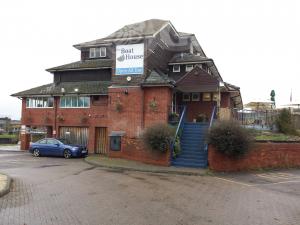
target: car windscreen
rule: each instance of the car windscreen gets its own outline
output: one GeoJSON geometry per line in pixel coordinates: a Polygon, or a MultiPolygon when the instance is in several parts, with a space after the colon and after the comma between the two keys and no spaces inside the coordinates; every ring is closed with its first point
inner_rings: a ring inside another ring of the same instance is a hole
{"type": "Polygon", "coordinates": [[[58,139],[59,141],[66,145],[71,144],[71,142],[69,140],[65,139],[58,139]]]}

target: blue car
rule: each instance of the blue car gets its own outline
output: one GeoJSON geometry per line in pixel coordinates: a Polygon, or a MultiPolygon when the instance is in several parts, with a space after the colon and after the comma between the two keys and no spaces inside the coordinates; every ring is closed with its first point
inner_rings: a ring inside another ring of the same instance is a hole
{"type": "Polygon", "coordinates": [[[49,138],[45,138],[31,144],[29,150],[34,156],[38,157],[42,155],[45,156],[63,156],[64,158],[79,157],[83,157],[87,156],[88,152],[87,148],[83,146],[79,145],[75,145],[69,144],[66,140],[60,139],[49,138]]]}

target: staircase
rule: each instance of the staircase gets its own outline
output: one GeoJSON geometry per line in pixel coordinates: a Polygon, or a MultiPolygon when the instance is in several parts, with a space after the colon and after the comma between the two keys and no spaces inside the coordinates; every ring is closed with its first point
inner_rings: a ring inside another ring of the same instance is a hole
{"type": "Polygon", "coordinates": [[[185,167],[206,168],[208,164],[207,161],[207,151],[205,151],[205,136],[209,126],[209,123],[189,123],[185,122],[183,126],[181,137],[181,153],[174,159],[172,159],[172,166],[185,167]]]}

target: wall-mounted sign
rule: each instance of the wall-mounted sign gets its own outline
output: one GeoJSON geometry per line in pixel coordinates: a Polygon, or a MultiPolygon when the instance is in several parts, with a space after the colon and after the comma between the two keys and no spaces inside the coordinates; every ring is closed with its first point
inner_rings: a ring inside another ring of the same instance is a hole
{"type": "Polygon", "coordinates": [[[144,45],[143,43],[141,44],[121,45],[117,45],[116,48],[116,67],[115,74],[118,75],[140,74],[144,74],[144,45]]]}

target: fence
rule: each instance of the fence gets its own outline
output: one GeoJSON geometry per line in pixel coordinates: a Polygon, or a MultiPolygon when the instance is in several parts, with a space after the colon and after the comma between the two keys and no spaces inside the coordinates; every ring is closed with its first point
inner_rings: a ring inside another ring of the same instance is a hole
{"type": "Polygon", "coordinates": [[[276,119],[279,112],[276,110],[247,110],[243,109],[245,110],[239,110],[234,113],[237,120],[245,127],[260,130],[274,130],[275,128],[274,124],[276,119]]]}

